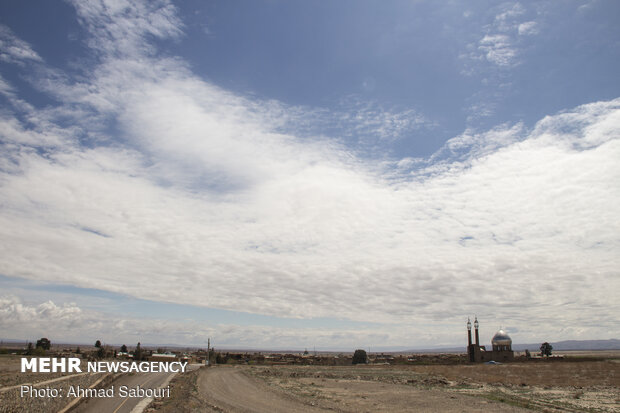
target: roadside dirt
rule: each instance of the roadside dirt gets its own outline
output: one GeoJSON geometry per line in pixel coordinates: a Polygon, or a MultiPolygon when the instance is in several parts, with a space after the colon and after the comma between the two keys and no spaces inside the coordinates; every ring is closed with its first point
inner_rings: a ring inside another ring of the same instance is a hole
{"type": "Polygon", "coordinates": [[[513,412],[527,412],[528,410],[494,401],[461,394],[451,394],[438,389],[418,388],[408,385],[375,382],[367,380],[323,378],[318,380],[306,378],[272,380],[249,367],[230,367],[222,366],[203,370],[198,379],[198,388],[201,395],[212,407],[224,412],[289,412],[298,413],[331,411],[342,412],[484,412],[492,411],[513,412]]]}
{"type": "Polygon", "coordinates": [[[245,374],[248,368],[240,367],[215,367],[208,369],[204,369],[198,379],[198,388],[201,395],[213,406],[224,412],[245,412],[268,413],[286,412],[297,413],[318,412],[325,411],[310,404],[305,404],[284,392],[271,388],[261,380],[245,374]]]}
{"type": "Polygon", "coordinates": [[[163,397],[157,398],[143,411],[147,413],[153,412],[164,413],[216,413],[220,411],[210,405],[199,393],[197,384],[197,380],[201,372],[205,367],[182,374],[177,374],[170,383],[171,390],[170,397],[163,397]]]}
{"type": "Polygon", "coordinates": [[[439,366],[349,366],[335,367],[313,366],[259,366],[248,368],[248,372],[272,385],[300,397],[317,401],[317,405],[347,411],[522,411],[516,408],[548,412],[620,412],[620,389],[618,385],[620,365],[614,360],[603,362],[587,362],[556,364],[515,363],[491,366],[487,365],[439,366]]]}

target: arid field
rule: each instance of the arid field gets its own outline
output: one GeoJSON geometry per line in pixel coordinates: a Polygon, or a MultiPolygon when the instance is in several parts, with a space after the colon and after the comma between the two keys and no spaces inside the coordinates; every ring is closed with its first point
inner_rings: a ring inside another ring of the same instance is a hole
{"type": "Polygon", "coordinates": [[[189,375],[179,376],[172,382],[176,389],[171,400],[156,401],[151,407],[152,411],[164,412],[183,411],[249,411],[266,412],[280,407],[281,411],[393,412],[473,412],[490,411],[597,412],[620,412],[620,352],[611,352],[606,359],[595,361],[577,360],[519,362],[499,365],[471,364],[462,365],[374,366],[293,366],[287,365],[265,366],[219,366],[200,370],[189,375]]]}
{"type": "MultiPolygon", "coordinates": [[[[461,363],[453,364],[315,366],[309,365],[226,364],[200,368],[184,374],[177,374],[172,380],[170,397],[153,401],[144,411],[157,412],[353,412],[524,412],[531,411],[554,412],[620,412],[620,351],[591,353],[566,353],[564,359],[522,361],[497,365],[461,363]]],[[[19,357],[4,356],[0,358],[0,412],[52,412],[62,410],[70,400],[34,400],[22,399],[18,396],[16,386],[26,383],[64,385],[76,383],[88,386],[96,382],[100,375],[23,374],[19,372],[19,357]]],[[[81,403],[77,408],[87,412],[92,403],[81,403]]],[[[119,383],[127,378],[120,376],[111,378],[119,383]]],[[[114,381],[105,381],[102,385],[110,386],[114,381]]]]}
{"type": "Polygon", "coordinates": [[[105,375],[100,373],[81,373],[77,374],[59,373],[20,373],[20,366],[21,356],[11,355],[1,355],[0,360],[0,413],[17,413],[21,412],[38,413],[58,412],[74,400],[70,397],[58,398],[50,398],[46,397],[40,398],[20,397],[20,385],[30,384],[37,388],[54,387],[76,385],[88,387],[99,381],[105,375]]]}

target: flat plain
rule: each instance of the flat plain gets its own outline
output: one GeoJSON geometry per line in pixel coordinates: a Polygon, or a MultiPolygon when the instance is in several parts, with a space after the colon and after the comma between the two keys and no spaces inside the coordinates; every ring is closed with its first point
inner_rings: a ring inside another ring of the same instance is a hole
{"type": "Polygon", "coordinates": [[[170,400],[157,400],[151,407],[151,411],[163,412],[180,411],[256,412],[273,411],[398,412],[476,412],[489,411],[516,412],[531,411],[554,412],[620,412],[620,352],[596,353],[597,359],[592,359],[586,354],[575,354],[560,360],[527,361],[493,365],[479,364],[433,365],[369,365],[347,366],[253,365],[218,366],[199,370],[193,375],[179,375],[172,383],[177,389],[170,400]]]}
{"type": "MultiPolygon", "coordinates": [[[[154,401],[145,411],[152,412],[322,412],[480,412],[484,411],[523,412],[531,411],[550,412],[620,412],[620,351],[602,352],[564,352],[564,359],[520,361],[495,365],[462,363],[397,365],[380,364],[376,365],[336,366],[308,365],[229,364],[204,367],[188,373],[176,375],[171,384],[171,397],[154,401]]],[[[98,378],[93,375],[25,374],[19,372],[19,357],[4,356],[0,358],[0,412],[40,411],[48,412],[61,410],[70,400],[20,399],[15,385],[38,382],[41,387],[77,383],[88,385],[98,378]]]]}
{"type": "MultiPolygon", "coordinates": [[[[23,412],[36,413],[58,412],[75,399],[74,397],[37,397],[21,396],[19,386],[29,384],[36,389],[55,388],[62,388],[66,389],[71,385],[78,385],[84,387],[91,386],[103,377],[105,373],[80,373],[76,374],[64,373],[20,373],[20,366],[21,356],[15,355],[0,355],[0,413],[19,413],[23,412]]],[[[85,371],[85,365],[82,366],[85,371]]]]}

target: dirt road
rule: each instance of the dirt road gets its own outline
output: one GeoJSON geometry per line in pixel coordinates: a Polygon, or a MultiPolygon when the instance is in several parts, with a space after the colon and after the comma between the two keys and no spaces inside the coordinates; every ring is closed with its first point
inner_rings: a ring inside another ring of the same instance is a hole
{"type": "Polygon", "coordinates": [[[202,371],[197,383],[201,396],[219,411],[230,412],[255,412],[259,413],[284,412],[408,412],[432,412],[436,413],[463,412],[479,412],[498,411],[510,413],[527,412],[528,410],[502,403],[436,389],[422,389],[411,386],[360,380],[324,379],[299,379],[287,380],[283,387],[272,380],[270,386],[267,381],[249,373],[249,368],[239,367],[215,367],[202,371]]]}
{"type": "Polygon", "coordinates": [[[287,412],[296,413],[317,412],[328,411],[305,404],[283,393],[271,388],[263,382],[250,377],[243,373],[243,369],[231,367],[215,367],[204,370],[198,380],[199,392],[212,404],[227,412],[285,413],[287,412]]]}

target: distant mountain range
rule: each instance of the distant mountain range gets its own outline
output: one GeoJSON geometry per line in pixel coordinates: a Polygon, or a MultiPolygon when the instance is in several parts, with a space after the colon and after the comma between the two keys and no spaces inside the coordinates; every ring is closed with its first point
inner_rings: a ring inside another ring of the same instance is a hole
{"type": "MultiPolygon", "coordinates": [[[[553,346],[553,350],[559,351],[576,350],[620,350],[620,340],[616,339],[610,339],[606,340],[568,340],[549,343],[553,346]]],[[[522,351],[526,349],[533,349],[538,350],[538,349],[542,343],[536,344],[518,344],[513,346],[513,349],[517,351],[522,351]]]]}
{"type": "MultiPolygon", "coordinates": [[[[567,351],[571,350],[582,351],[613,350],[620,350],[620,340],[616,339],[610,339],[606,340],[568,340],[550,343],[553,347],[553,351],[567,351]]],[[[431,353],[436,352],[466,352],[466,346],[461,346],[459,347],[446,347],[426,349],[415,349],[398,352],[427,352],[431,353]]],[[[523,351],[527,349],[531,351],[538,351],[540,346],[543,343],[532,343],[528,344],[513,344],[512,349],[515,351],[523,351]]],[[[490,347],[490,343],[482,343],[489,349],[490,347]]]]}

